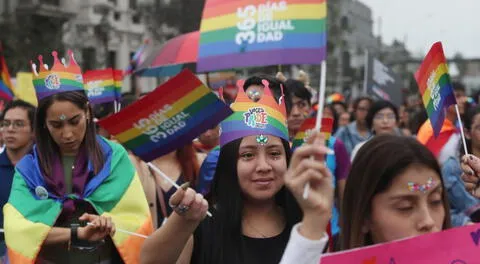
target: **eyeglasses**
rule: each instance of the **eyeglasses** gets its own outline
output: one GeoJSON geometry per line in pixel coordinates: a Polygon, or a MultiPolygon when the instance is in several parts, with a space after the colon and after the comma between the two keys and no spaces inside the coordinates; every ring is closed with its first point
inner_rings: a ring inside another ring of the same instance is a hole
{"type": "Polygon", "coordinates": [[[12,126],[14,130],[20,129],[25,127],[26,125],[24,121],[20,120],[14,120],[12,121],[8,120],[4,120],[0,122],[0,128],[2,129],[6,129],[11,126],[12,126]]]}
{"type": "Polygon", "coordinates": [[[396,119],[396,116],[393,114],[376,114],[374,117],[375,120],[380,121],[386,120],[388,121],[392,121],[396,119]]]}

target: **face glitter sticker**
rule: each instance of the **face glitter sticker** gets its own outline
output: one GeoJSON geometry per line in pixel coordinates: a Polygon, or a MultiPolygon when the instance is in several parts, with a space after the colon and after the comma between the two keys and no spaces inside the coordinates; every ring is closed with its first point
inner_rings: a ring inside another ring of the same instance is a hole
{"type": "Polygon", "coordinates": [[[263,145],[262,146],[267,144],[268,142],[268,137],[264,135],[260,135],[256,136],[256,141],[259,145],[263,145]]]}
{"type": "Polygon", "coordinates": [[[425,184],[420,184],[412,182],[408,182],[408,188],[410,192],[419,191],[425,193],[429,190],[436,185],[436,182],[431,176],[425,184]]]}
{"type": "Polygon", "coordinates": [[[60,115],[59,119],[63,121],[64,119],[65,121],[66,117],[63,113],[62,115],[60,115]]]}
{"type": "Polygon", "coordinates": [[[255,102],[259,100],[261,96],[260,97],[260,92],[257,90],[250,90],[247,94],[247,95],[251,100],[255,102]]]}

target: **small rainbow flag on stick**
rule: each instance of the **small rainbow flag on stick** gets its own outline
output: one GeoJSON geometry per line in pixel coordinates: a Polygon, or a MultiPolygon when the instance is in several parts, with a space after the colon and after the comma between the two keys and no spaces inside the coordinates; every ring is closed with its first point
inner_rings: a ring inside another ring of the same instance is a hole
{"type": "MultiPolygon", "coordinates": [[[[309,135],[315,128],[316,121],[316,117],[312,117],[305,120],[301,126],[299,130],[295,136],[292,143],[292,149],[293,149],[302,145],[305,141],[305,140],[309,135]]],[[[332,118],[322,118],[321,132],[324,136],[326,141],[330,139],[333,128],[333,124],[334,122],[332,118]]]]}
{"type": "Polygon", "coordinates": [[[110,68],[105,69],[88,71],[83,74],[84,83],[86,92],[90,102],[94,104],[99,104],[113,101],[117,100],[117,94],[116,83],[114,77],[114,71],[110,68]]]}
{"type": "Polygon", "coordinates": [[[136,155],[145,161],[149,162],[186,144],[205,131],[218,124],[232,113],[231,109],[225,104],[189,70],[185,70],[157,88],[146,96],[118,113],[99,121],[99,125],[103,127],[113,135],[136,155]]]}
{"type": "Polygon", "coordinates": [[[12,83],[11,82],[10,76],[6,62],[3,52],[3,46],[0,42],[0,98],[4,99],[8,101],[12,100],[14,98],[13,87],[12,83]]]}
{"type": "Polygon", "coordinates": [[[457,104],[453,90],[443,49],[441,42],[436,42],[429,51],[419,69],[415,74],[415,78],[419,87],[420,93],[434,132],[434,136],[437,137],[442,129],[445,117],[445,110],[448,106],[457,104]]]}

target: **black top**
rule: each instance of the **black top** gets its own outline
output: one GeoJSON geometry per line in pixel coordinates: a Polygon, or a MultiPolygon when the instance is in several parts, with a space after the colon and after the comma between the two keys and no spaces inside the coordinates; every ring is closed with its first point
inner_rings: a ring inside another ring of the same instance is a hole
{"type": "MultiPolygon", "coordinates": [[[[176,192],[176,188],[174,186],[170,186],[172,187],[167,191],[162,190],[163,200],[164,198],[165,203],[165,207],[167,215],[168,217],[173,211],[173,210],[169,205],[168,203],[171,197],[176,192]]],[[[157,191],[156,195],[157,203],[157,220],[158,226],[155,228],[160,228],[165,218],[161,208],[161,202],[158,195],[159,195],[157,191]]],[[[176,184],[180,186],[184,183],[184,182],[183,172],[178,178],[176,182],[176,184]]]]}
{"type": "MultiPolygon", "coordinates": [[[[214,237],[215,229],[212,225],[212,221],[207,217],[200,225],[194,233],[194,246],[191,260],[191,264],[207,264],[228,262],[228,264],[278,264],[280,261],[289,239],[291,228],[287,226],[279,235],[269,238],[253,238],[245,236],[241,237],[240,247],[237,251],[239,256],[237,257],[228,258],[228,261],[214,260],[213,261],[212,256],[217,255],[220,250],[217,245],[222,245],[222,243],[217,243],[213,242],[216,238],[214,237]]],[[[222,253],[229,256],[236,255],[226,252],[222,253]]],[[[232,235],[232,240],[236,239],[232,235]]]]}

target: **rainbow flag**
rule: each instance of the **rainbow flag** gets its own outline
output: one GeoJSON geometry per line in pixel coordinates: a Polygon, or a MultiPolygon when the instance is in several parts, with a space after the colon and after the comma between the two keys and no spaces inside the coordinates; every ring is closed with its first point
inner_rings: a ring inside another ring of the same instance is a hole
{"type": "Polygon", "coordinates": [[[125,70],[124,73],[125,76],[132,74],[136,69],[143,61],[145,59],[144,56],[146,49],[149,43],[149,40],[145,40],[143,44],[137,49],[131,59],[130,63],[125,70]]]}
{"type": "Polygon", "coordinates": [[[279,1],[257,0],[207,0],[204,8],[200,31],[200,40],[197,67],[197,72],[205,72],[236,68],[284,64],[320,64],[326,57],[326,36],[327,0],[289,0],[279,1]]]}
{"type": "MultiPolygon", "coordinates": [[[[315,127],[316,121],[316,117],[312,117],[305,120],[301,126],[299,130],[295,136],[292,142],[292,149],[293,149],[302,145],[309,134],[315,127]]],[[[333,124],[334,122],[332,118],[322,118],[322,121],[321,132],[324,136],[326,141],[330,139],[333,128],[333,124]]]]}
{"type": "Polygon", "coordinates": [[[430,121],[432,125],[435,138],[440,134],[445,117],[445,110],[448,106],[456,104],[456,100],[454,95],[446,61],[441,42],[436,42],[429,51],[420,67],[415,74],[415,78],[419,87],[420,93],[430,121]]]}
{"type": "Polygon", "coordinates": [[[114,69],[113,71],[113,75],[115,92],[116,100],[119,101],[121,100],[122,94],[123,76],[123,71],[121,70],[114,69]]]}
{"type": "MultiPolygon", "coordinates": [[[[4,225],[8,256],[11,263],[44,263],[38,257],[43,242],[55,223],[62,210],[64,197],[58,197],[49,191],[39,166],[38,154],[35,148],[32,154],[29,154],[17,164],[11,194],[8,202],[3,209],[5,218],[4,225]]],[[[76,195],[69,195],[67,199],[82,199],[90,203],[99,215],[111,217],[117,228],[146,235],[153,233],[153,226],[147,201],[139,178],[131,162],[125,149],[120,145],[99,137],[97,139],[105,156],[105,164],[102,170],[87,183],[81,198],[76,195]]],[[[112,239],[125,264],[140,263],[140,251],[145,239],[123,233],[117,231],[112,239]]]]}
{"type": "Polygon", "coordinates": [[[117,99],[117,90],[115,81],[114,76],[114,71],[110,68],[105,69],[86,71],[83,75],[84,85],[86,92],[90,102],[94,104],[99,104],[114,101],[117,99]]]}
{"type": "Polygon", "coordinates": [[[13,86],[11,82],[10,76],[6,62],[3,51],[3,46],[0,42],[0,98],[4,99],[8,101],[13,100],[14,97],[13,86]]]}
{"type": "Polygon", "coordinates": [[[231,109],[221,101],[189,70],[185,70],[157,88],[146,96],[126,108],[120,112],[97,122],[135,154],[147,162],[181,147],[192,140],[203,132],[215,126],[232,113],[231,109]]]}

